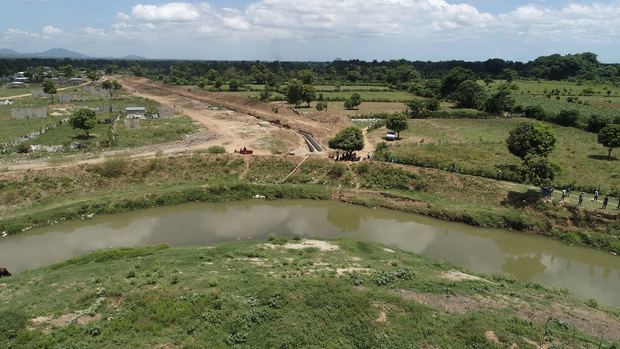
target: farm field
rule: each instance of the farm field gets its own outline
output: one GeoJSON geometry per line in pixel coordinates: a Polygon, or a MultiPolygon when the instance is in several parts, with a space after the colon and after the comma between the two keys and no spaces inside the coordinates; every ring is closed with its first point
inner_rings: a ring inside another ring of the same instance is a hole
{"type": "Polygon", "coordinates": [[[32,90],[40,90],[41,88],[41,84],[29,84],[29,87],[21,88],[9,88],[2,86],[0,86],[0,98],[14,96],[19,95],[30,94],[32,90]]]}
{"type": "MultiPolygon", "coordinates": [[[[510,119],[486,119],[482,120],[468,119],[442,119],[410,120],[408,130],[401,133],[403,140],[389,145],[389,150],[400,162],[417,164],[446,169],[454,162],[459,169],[468,172],[485,172],[494,177],[502,165],[519,165],[519,159],[508,152],[505,142],[509,132],[522,122],[532,122],[531,120],[519,118],[510,119]]],[[[620,165],[619,154],[613,161],[607,160],[607,150],[597,143],[597,135],[573,128],[553,126],[557,137],[556,148],[550,156],[550,160],[561,166],[562,170],[553,182],[563,186],[573,184],[578,187],[594,189],[599,188],[605,192],[620,188],[620,165]]],[[[369,132],[373,144],[381,142],[385,132],[383,128],[369,132]]]]}

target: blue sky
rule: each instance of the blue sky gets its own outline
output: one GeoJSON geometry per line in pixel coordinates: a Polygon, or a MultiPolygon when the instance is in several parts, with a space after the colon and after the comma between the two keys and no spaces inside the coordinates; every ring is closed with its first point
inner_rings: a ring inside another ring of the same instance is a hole
{"type": "Polygon", "coordinates": [[[249,0],[230,1],[218,0],[205,1],[96,0],[1,0],[0,25],[0,46],[21,51],[39,51],[55,47],[63,47],[93,56],[120,56],[136,54],[152,58],[298,60],[324,60],[356,58],[368,60],[401,58],[427,60],[456,59],[476,60],[496,57],[515,60],[529,60],[543,54],[591,51],[599,54],[601,61],[620,63],[620,0],[583,1],[543,0],[520,1],[508,0],[249,0]]]}

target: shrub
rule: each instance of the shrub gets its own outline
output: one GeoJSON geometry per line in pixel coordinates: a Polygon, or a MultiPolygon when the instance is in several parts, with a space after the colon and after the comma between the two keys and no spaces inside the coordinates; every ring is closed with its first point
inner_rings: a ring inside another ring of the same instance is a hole
{"type": "Polygon", "coordinates": [[[101,176],[110,178],[113,177],[117,177],[121,176],[124,172],[127,164],[125,158],[112,158],[105,160],[102,164],[97,166],[94,170],[101,176]]]}
{"type": "Polygon", "coordinates": [[[28,317],[24,311],[20,310],[2,310],[0,313],[0,338],[11,339],[16,337],[18,332],[26,327],[28,323],[28,317]]]}
{"type": "Polygon", "coordinates": [[[556,123],[563,126],[575,126],[579,118],[579,112],[576,110],[563,110],[552,120],[556,123]]]}
{"type": "Polygon", "coordinates": [[[207,153],[212,154],[222,154],[226,153],[226,149],[222,146],[212,146],[207,149],[207,153]]]}
{"type": "Polygon", "coordinates": [[[547,119],[547,115],[544,109],[540,106],[529,106],[525,108],[524,113],[526,118],[530,118],[538,120],[545,120],[547,119]]]}

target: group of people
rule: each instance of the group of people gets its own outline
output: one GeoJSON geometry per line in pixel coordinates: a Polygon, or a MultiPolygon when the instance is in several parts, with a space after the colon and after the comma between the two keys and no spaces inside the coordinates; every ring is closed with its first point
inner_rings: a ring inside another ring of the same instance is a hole
{"type": "Polygon", "coordinates": [[[368,161],[372,160],[370,153],[366,156],[362,158],[362,157],[357,155],[357,153],[353,152],[350,153],[344,152],[341,155],[339,151],[334,154],[329,154],[329,158],[334,160],[337,161],[368,161]]]}
{"type": "MultiPolygon", "coordinates": [[[[550,199],[552,196],[555,190],[553,186],[547,186],[541,188],[542,193],[550,199]]],[[[570,197],[571,193],[571,187],[562,190],[562,196],[561,200],[564,200],[570,197]]],[[[606,209],[609,203],[610,197],[608,193],[602,200],[602,205],[601,209],[606,209]]],[[[583,204],[585,197],[585,193],[582,191],[579,195],[577,204],[580,208],[583,204]]],[[[599,203],[600,191],[596,190],[593,197],[591,201],[599,203]]],[[[617,209],[620,210],[620,196],[618,204],[617,209]]]]}

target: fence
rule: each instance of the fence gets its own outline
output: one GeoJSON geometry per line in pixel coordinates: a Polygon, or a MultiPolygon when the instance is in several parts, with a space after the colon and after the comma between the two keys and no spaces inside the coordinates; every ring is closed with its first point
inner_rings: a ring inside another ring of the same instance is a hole
{"type": "Polygon", "coordinates": [[[139,129],[140,127],[140,119],[125,119],[124,122],[125,129],[139,129]]]}
{"type": "Polygon", "coordinates": [[[159,107],[158,110],[159,118],[164,118],[162,119],[171,118],[174,116],[174,111],[172,108],[166,107],[159,107]]]}
{"type": "Polygon", "coordinates": [[[45,108],[27,108],[23,109],[12,109],[11,114],[12,119],[20,119],[41,118],[45,118],[47,115],[47,109],[45,108]]]}

